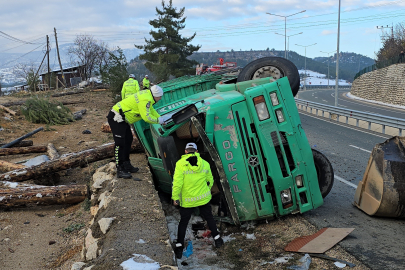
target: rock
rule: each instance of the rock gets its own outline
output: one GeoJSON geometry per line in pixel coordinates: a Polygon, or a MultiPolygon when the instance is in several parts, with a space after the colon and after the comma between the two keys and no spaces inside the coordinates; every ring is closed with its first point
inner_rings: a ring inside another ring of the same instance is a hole
{"type": "Polygon", "coordinates": [[[49,240],[49,245],[52,245],[56,243],[56,241],[52,240],[50,242],[49,240]]]}
{"type": "Polygon", "coordinates": [[[97,213],[99,208],[97,204],[96,206],[94,206],[90,207],[90,212],[92,216],[95,216],[97,213]]]}
{"type": "Polygon", "coordinates": [[[89,130],[86,130],[82,131],[82,134],[91,134],[91,131],[89,130]]]}
{"type": "Polygon", "coordinates": [[[83,270],[91,270],[94,266],[93,264],[92,266],[84,268],[83,270]]]}
{"type": "Polygon", "coordinates": [[[101,189],[102,188],[102,184],[106,181],[112,180],[113,179],[113,175],[103,172],[98,172],[96,171],[93,176],[93,182],[92,189],[94,193],[97,189],[101,189]]]}
{"type": "Polygon", "coordinates": [[[71,270],[81,270],[83,267],[84,266],[87,264],[83,262],[76,262],[72,265],[71,270]]]}
{"type": "Polygon", "coordinates": [[[85,256],[87,261],[97,258],[98,240],[92,236],[92,230],[90,229],[88,229],[87,234],[85,240],[85,244],[86,252],[85,256]]]}
{"type": "Polygon", "coordinates": [[[100,227],[100,230],[104,233],[102,234],[106,234],[106,233],[110,227],[112,223],[115,218],[103,218],[99,220],[98,223],[100,227]]]}
{"type": "Polygon", "coordinates": [[[102,207],[107,208],[108,205],[111,201],[116,199],[117,198],[110,196],[112,195],[107,195],[108,191],[106,191],[100,195],[98,199],[100,201],[99,205],[99,209],[104,208],[102,207]]]}

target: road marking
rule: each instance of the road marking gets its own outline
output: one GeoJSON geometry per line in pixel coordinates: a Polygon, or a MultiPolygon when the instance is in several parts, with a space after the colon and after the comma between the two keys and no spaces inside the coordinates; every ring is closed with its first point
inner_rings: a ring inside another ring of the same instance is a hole
{"type": "Polygon", "coordinates": [[[368,153],[371,153],[371,151],[358,147],[353,145],[348,145],[350,146],[357,149],[364,151],[368,153]]]}
{"type": "Polygon", "coordinates": [[[334,178],[356,189],[357,189],[357,185],[354,184],[336,175],[334,175],[334,178]]]}

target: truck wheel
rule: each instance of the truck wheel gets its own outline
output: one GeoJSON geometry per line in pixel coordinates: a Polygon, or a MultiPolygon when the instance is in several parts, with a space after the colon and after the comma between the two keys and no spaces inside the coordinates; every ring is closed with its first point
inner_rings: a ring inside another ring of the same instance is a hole
{"type": "Polygon", "coordinates": [[[323,198],[324,198],[328,195],[332,188],[334,181],[334,175],[333,168],[331,164],[324,154],[316,150],[312,149],[313,156],[316,170],[318,178],[318,181],[321,193],[323,198]]]}
{"type": "Polygon", "coordinates": [[[298,92],[300,84],[300,79],[298,70],[296,66],[290,61],[280,57],[265,57],[253,61],[244,67],[238,76],[237,82],[239,82],[261,78],[272,77],[276,80],[286,76],[290,82],[290,86],[294,97],[298,92]]]}

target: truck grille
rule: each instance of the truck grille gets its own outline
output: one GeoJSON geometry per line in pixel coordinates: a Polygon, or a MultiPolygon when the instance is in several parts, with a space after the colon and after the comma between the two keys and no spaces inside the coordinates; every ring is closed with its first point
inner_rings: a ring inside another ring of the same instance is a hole
{"type": "Polygon", "coordinates": [[[272,141],[276,152],[280,167],[283,177],[285,177],[289,176],[289,172],[287,170],[281,147],[282,144],[286,157],[290,171],[294,170],[295,168],[295,164],[292,155],[290,147],[287,140],[286,133],[284,132],[277,132],[280,136],[281,141],[281,145],[279,139],[276,131],[272,131],[271,134],[272,141]]]}
{"type": "Polygon", "coordinates": [[[264,176],[264,172],[262,167],[260,163],[261,163],[262,158],[259,154],[257,150],[255,138],[249,132],[248,126],[251,127],[246,123],[246,119],[240,116],[237,110],[235,113],[236,119],[236,123],[241,134],[240,135],[242,146],[243,147],[246,160],[255,155],[259,160],[259,164],[254,167],[248,164],[247,166],[250,177],[250,180],[253,186],[255,196],[258,206],[259,210],[262,210],[262,202],[265,202],[264,193],[261,183],[265,180],[264,176]]]}

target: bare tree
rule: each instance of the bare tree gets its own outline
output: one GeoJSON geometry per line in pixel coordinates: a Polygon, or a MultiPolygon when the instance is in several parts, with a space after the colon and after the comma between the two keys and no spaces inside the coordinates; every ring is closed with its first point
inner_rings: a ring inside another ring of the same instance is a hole
{"type": "Polygon", "coordinates": [[[13,74],[17,77],[19,78],[23,78],[28,86],[30,91],[36,91],[37,87],[40,82],[38,74],[37,75],[38,67],[32,62],[30,63],[20,63],[14,66],[13,70],[13,74]]]}
{"type": "Polygon", "coordinates": [[[69,47],[68,52],[72,56],[72,61],[78,65],[84,66],[84,79],[90,78],[93,72],[100,69],[100,68],[105,62],[108,55],[108,48],[107,44],[101,41],[94,39],[93,36],[84,34],[86,35],[78,35],[75,40],[73,45],[69,47]]]}

